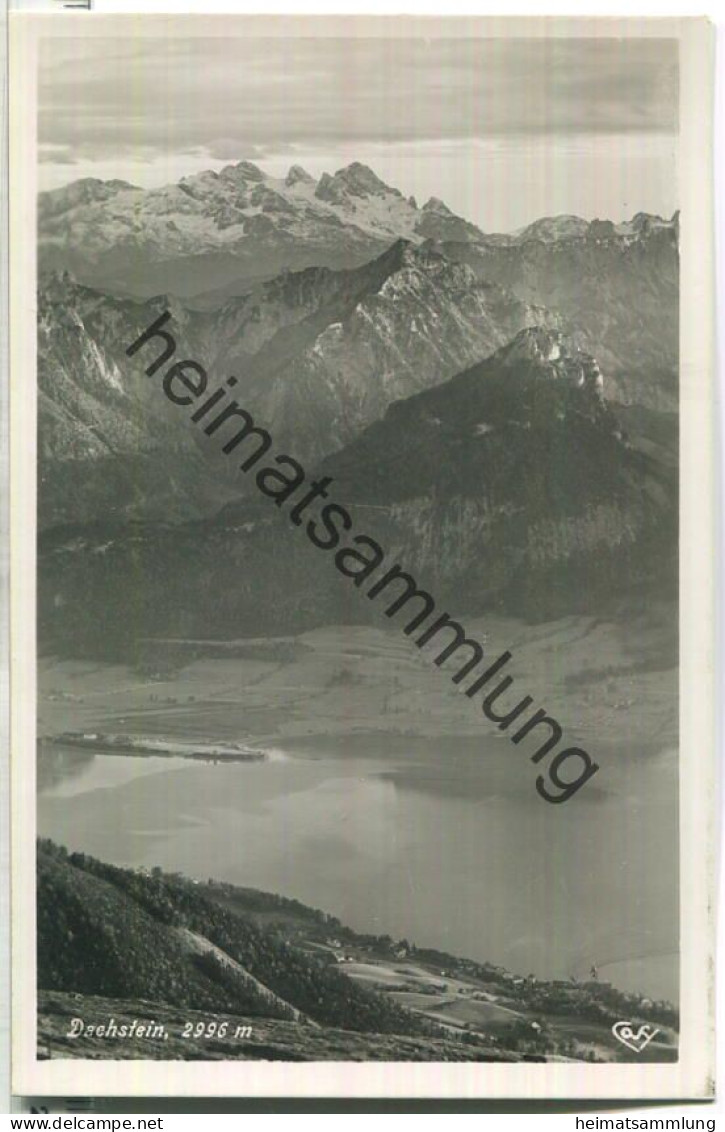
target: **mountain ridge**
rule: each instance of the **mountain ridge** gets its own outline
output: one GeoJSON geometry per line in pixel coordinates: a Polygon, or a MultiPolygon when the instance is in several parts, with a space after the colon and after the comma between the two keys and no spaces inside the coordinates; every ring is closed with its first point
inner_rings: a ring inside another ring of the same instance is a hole
{"type": "MultiPolygon", "coordinates": [[[[356,516],[355,527],[383,547],[387,561],[398,562],[447,607],[477,614],[496,610],[536,619],[595,609],[612,615],[623,606],[636,607],[644,592],[676,592],[676,469],[630,441],[603,393],[597,363],[554,329],[530,328],[486,359],[445,382],[389,406],[386,413],[341,450],[306,468],[310,478],[329,477],[330,496],[356,516]]],[[[39,623],[42,638],[57,648],[69,637],[80,654],[106,650],[133,651],[136,636],[245,636],[274,631],[298,631],[330,623],[365,622],[377,614],[332,567],[321,568],[320,551],[253,487],[256,469],[246,477],[246,495],[203,524],[126,530],[103,523],[82,533],[51,532],[41,545],[39,563],[43,578],[39,623]],[[206,578],[209,600],[200,601],[196,591],[200,570],[206,578]],[[128,619],[132,602],[137,620],[128,619]]]]}
{"type": "Polygon", "coordinates": [[[340,272],[317,266],[276,278],[213,311],[195,311],[171,296],[158,296],[146,302],[116,298],[74,282],[67,273],[47,274],[39,290],[38,346],[41,496],[40,524],[106,515],[110,506],[119,516],[192,518],[216,510],[241,487],[210,455],[208,444],[142,371],[149,362],[127,357],[126,348],[167,309],[178,357],[196,358],[216,382],[233,373],[238,379],[239,399],[282,444],[290,444],[302,459],[317,459],[348,442],[395,400],[442,381],[500,345],[526,324],[560,325],[556,315],[524,303],[497,285],[479,281],[468,265],[451,262],[429,247],[398,240],[367,265],[340,272]],[[104,475],[88,477],[88,469],[104,467],[104,475]]]}
{"type": "Polygon", "coordinates": [[[676,225],[645,213],[619,225],[573,217],[541,219],[514,234],[486,234],[472,222],[454,214],[442,200],[432,196],[420,210],[413,198],[388,185],[369,167],[357,161],[317,180],[295,164],[282,179],[271,176],[249,161],[241,161],[217,171],[206,170],[157,188],[143,189],[118,180],[104,181],[89,178],[38,194],[39,253],[41,264],[75,270],[82,282],[147,298],[171,284],[177,294],[188,297],[221,285],[241,286],[279,273],[283,268],[300,269],[315,263],[339,268],[354,266],[374,257],[389,241],[402,237],[417,243],[426,240],[514,246],[535,240],[556,241],[566,236],[588,238],[593,232],[620,240],[638,239],[646,230],[676,225]]]}

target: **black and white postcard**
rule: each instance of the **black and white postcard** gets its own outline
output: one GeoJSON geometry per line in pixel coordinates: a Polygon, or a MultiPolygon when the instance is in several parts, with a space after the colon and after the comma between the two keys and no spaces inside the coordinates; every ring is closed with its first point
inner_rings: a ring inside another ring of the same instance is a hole
{"type": "Polygon", "coordinates": [[[713,1091],[711,886],[713,853],[712,525],[711,34],[706,20],[101,16],[11,16],[11,388],[14,1088],[20,1093],[412,1096],[707,1097],[713,1091]]]}

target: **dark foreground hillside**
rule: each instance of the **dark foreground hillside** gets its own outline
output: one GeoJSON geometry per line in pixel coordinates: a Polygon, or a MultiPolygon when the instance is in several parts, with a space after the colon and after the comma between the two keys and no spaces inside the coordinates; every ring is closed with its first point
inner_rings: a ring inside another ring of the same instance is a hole
{"type": "Polygon", "coordinates": [[[508,1061],[525,1060],[628,1060],[673,1061],[677,1055],[677,1013],[670,1004],[624,994],[606,983],[547,982],[383,936],[363,935],[346,928],[334,917],[283,897],[212,881],[205,883],[161,872],[118,868],[43,840],[38,843],[38,1045],[40,1057],[199,1059],[508,1061]],[[635,1057],[612,1036],[612,1025],[627,1017],[654,1031],[655,1039],[635,1057]]]}
{"type": "Polygon", "coordinates": [[[287,1018],[375,1033],[426,1034],[432,1030],[423,1020],[352,981],[336,969],[294,947],[273,931],[264,930],[227,908],[196,893],[191,882],[160,875],[148,875],[107,865],[83,854],[70,854],[48,842],[40,843],[38,855],[38,983],[43,989],[70,990],[87,994],[153,1000],[198,1010],[233,1010],[241,1014],[287,1018]]]}

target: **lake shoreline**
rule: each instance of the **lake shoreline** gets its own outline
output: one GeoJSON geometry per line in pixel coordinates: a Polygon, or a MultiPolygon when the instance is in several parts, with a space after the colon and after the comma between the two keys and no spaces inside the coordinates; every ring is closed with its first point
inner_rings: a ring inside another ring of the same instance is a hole
{"type": "Polygon", "coordinates": [[[188,745],[171,739],[165,742],[156,738],[141,736],[120,736],[112,734],[92,734],[66,732],[45,737],[40,741],[55,746],[71,747],[89,751],[94,754],[133,757],[152,757],[183,758],[201,761],[226,762],[259,762],[267,759],[265,752],[249,747],[221,747],[214,745],[205,746],[201,744],[188,745]]]}
{"type": "Polygon", "coordinates": [[[280,892],[314,906],[324,904],[357,930],[384,930],[456,953],[502,962],[543,977],[578,978],[617,963],[617,984],[678,1001],[677,962],[655,959],[656,953],[676,953],[678,942],[677,835],[678,747],[670,673],[652,667],[659,640],[625,639],[621,627],[580,618],[531,628],[505,623],[500,634],[515,643],[522,677],[550,688],[543,706],[566,712],[605,770],[569,806],[547,807],[531,789],[528,759],[520,758],[450,681],[391,633],[345,626],[302,634],[303,648],[283,658],[194,659],[161,676],[92,661],[43,661],[39,667],[39,733],[132,734],[175,749],[157,760],[158,747],[141,757],[108,757],[119,751],[44,745],[38,812],[39,832],[83,851],[128,866],[155,866],[280,892]],[[244,744],[265,757],[242,763],[221,759],[172,759],[177,744],[202,752],[244,744]],[[613,841],[620,847],[615,863],[606,854],[613,841]],[[566,655],[566,669],[551,663],[566,655]]]}

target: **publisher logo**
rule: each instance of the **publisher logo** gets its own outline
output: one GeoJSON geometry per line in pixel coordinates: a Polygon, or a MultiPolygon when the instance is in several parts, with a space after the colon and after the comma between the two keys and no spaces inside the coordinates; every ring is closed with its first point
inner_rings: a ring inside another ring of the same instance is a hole
{"type": "Polygon", "coordinates": [[[635,1053],[642,1052],[659,1031],[658,1028],[648,1026],[644,1024],[637,1029],[633,1023],[626,1021],[619,1021],[612,1026],[612,1032],[617,1039],[635,1053]]]}

